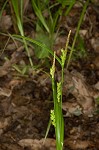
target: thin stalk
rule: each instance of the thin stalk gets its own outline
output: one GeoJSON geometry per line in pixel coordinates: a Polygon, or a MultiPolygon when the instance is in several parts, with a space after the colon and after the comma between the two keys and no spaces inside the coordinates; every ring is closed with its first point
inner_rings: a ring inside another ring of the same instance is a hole
{"type": "Polygon", "coordinates": [[[23,2],[25,1],[21,0],[20,3],[20,17],[22,25],[23,27],[23,9],[24,3],[23,2]]]}
{"type": "Polygon", "coordinates": [[[70,4],[66,11],[64,15],[67,16],[75,3],[76,0],[71,0],[73,1],[69,2],[70,4]]]}
{"type": "Polygon", "coordinates": [[[84,15],[86,11],[86,9],[89,3],[89,0],[87,0],[84,6],[79,20],[76,32],[74,38],[73,42],[69,56],[66,68],[67,70],[70,63],[71,59],[74,49],[76,41],[80,28],[84,15]]]}
{"type": "Polygon", "coordinates": [[[9,0],[6,0],[3,5],[0,11],[0,18],[1,18],[3,11],[8,1],[9,0]]]}

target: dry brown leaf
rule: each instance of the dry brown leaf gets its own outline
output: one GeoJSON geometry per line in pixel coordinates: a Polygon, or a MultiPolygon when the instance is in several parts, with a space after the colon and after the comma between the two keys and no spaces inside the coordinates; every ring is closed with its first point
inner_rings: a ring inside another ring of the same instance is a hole
{"type": "Polygon", "coordinates": [[[29,0],[24,0],[24,10],[23,8],[24,13],[26,13],[29,5],[29,0]]]}
{"type": "Polygon", "coordinates": [[[11,120],[11,118],[7,117],[9,118],[6,118],[0,121],[0,129],[5,129],[9,124],[11,120]]]}
{"type": "Polygon", "coordinates": [[[91,40],[91,44],[95,52],[99,54],[99,38],[92,38],[91,40]]]}
{"type": "Polygon", "coordinates": [[[3,96],[10,97],[12,93],[12,90],[5,88],[0,88],[0,96],[3,96]]]}
{"type": "Polygon", "coordinates": [[[89,141],[85,141],[73,139],[68,138],[65,142],[65,145],[67,145],[74,150],[81,149],[83,150],[87,148],[95,146],[93,144],[93,142],[89,141]]]}
{"type": "Polygon", "coordinates": [[[82,37],[86,36],[86,35],[88,32],[88,30],[84,29],[83,29],[79,31],[79,33],[82,37]]]}
{"type": "Polygon", "coordinates": [[[99,80],[94,86],[95,89],[99,90],[99,80]]]}
{"type": "Polygon", "coordinates": [[[66,116],[67,116],[71,117],[69,116],[74,115],[78,116],[82,114],[82,109],[78,103],[76,102],[70,103],[72,102],[65,102],[62,104],[62,108],[65,112],[66,110],[66,116]]]}
{"type": "Polygon", "coordinates": [[[90,94],[88,89],[85,83],[82,79],[83,78],[73,77],[72,77],[74,85],[75,86],[74,89],[73,93],[76,97],[78,102],[83,108],[83,112],[86,113],[90,114],[93,109],[93,103],[94,105],[93,100],[93,99],[90,94]]]}
{"type": "Polygon", "coordinates": [[[2,144],[2,141],[0,144],[0,149],[3,150],[23,150],[22,147],[20,147],[17,143],[5,142],[2,144]]]}
{"type": "Polygon", "coordinates": [[[5,76],[7,74],[8,70],[7,70],[2,67],[0,67],[0,77],[5,76]]]}
{"type": "Polygon", "coordinates": [[[8,87],[11,87],[9,88],[14,89],[14,87],[18,86],[19,84],[20,86],[25,83],[25,80],[21,78],[19,79],[13,79],[9,82],[8,87]]]}
{"type": "Polygon", "coordinates": [[[24,48],[24,46],[20,46],[17,50],[16,52],[15,50],[11,56],[11,59],[10,60],[6,60],[2,67],[0,67],[0,77],[5,76],[3,75],[7,75],[8,72],[10,67],[12,67],[12,65],[17,63],[18,62],[20,61],[18,60],[22,60],[22,52],[24,48]]]}
{"type": "Polygon", "coordinates": [[[10,15],[4,15],[6,16],[2,16],[0,20],[0,27],[3,31],[7,30],[12,26],[12,22],[11,17],[10,15]]]}
{"type": "Polygon", "coordinates": [[[97,55],[97,58],[96,56],[93,62],[97,70],[99,70],[99,55],[97,55]]]}
{"type": "MultiPolygon", "coordinates": [[[[66,71],[66,72],[64,80],[64,84],[63,93],[65,94],[70,93],[76,98],[76,102],[83,108],[83,113],[87,116],[92,116],[92,115],[94,111],[95,106],[94,102],[95,102],[94,98],[98,95],[99,95],[99,91],[98,93],[93,87],[89,87],[84,78],[82,75],[83,74],[81,74],[75,70],[71,72],[66,71]]],[[[58,79],[60,80],[60,75],[58,79]]]]}
{"type": "Polygon", "coordinates": [[[55,145],[55,140],[50,138],[45,139],[47,140],[43,139],[40,140],[36,139],[23,139],[18,142],[19,145],[23,147],[31,147],[32,150],[41,150],[45,148],[49,150],[56,150],[55,145]]]}

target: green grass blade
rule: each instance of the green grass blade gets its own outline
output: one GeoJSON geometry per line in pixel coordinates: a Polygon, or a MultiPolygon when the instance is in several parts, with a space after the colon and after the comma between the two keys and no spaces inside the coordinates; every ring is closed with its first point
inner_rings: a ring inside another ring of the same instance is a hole
{"type": "Polygon", "coordinates": [[[69,5],[65,13],[63,14],[66,16],[67,16],[72,8],[76,1],[77,0],[72,0],[69,4],[69,5]]]}
{"type": "Polygon", "coordinates": [[[75,0],[57,0],[58,2],[62,4],[63,8],[64,7],[67,5],[72,5],[70,4],[74,3],[75,0]]]}
{"type": "MultiPolygon", "coordinates": [[[[19,1],[17,0],[11,0],[13,6],[17,21],[17,25],[20,32],[21,36],[24,36],[23,21],[21,20],[23,20],[23,0],[21,0],[20,5],[21,5],[19,10],[19,1]],[[22,10],[20,10],[21,8],[22,10]],[[20,13],[21,11],[21,15],[20,13]]],[[[29,58],[29,61],[32,68],[33,68],[33,63],[31,58],[30,55],[27,44],[24,38],[22,38],[24,45],[26,51],[29,58]]]]}
{"type": "Polygon", "coordinates": [[[44,143],[48,135],[50,128],[52,121],[51,123],[51,119],[50,118],[47,128],[46,133],[44,138],[44,142],[42,143],[44,143]]]}
{"type": "Polygon", "coordinates": [[[23,4],[24,0],[20,0],[20,17],[22,25],[23,25],[23,8],[24,2],[23,4]]]}
{"type": "Polygon", "coordinates": [[[3,5],[0,11],[0,18],[1,18],[4,8],[5,8],[8,1],[9,0],[6,0],[3,5]]]}
{"type": "MultiPolygon", "coordinates": [[[[20,15],[20,9],[19,9],[19,5],[17,0],[11,0],[17,20],[17,25],[21,35],[24,36],[23,25],[22,25],[22,21],[21,18],[22,16],[21,15],[23,14],[20,15]],[[20,16],[21,16],[21,17],[20,16]]],[[[22,13],[22,10],[21,10],[21,13],[22,13]]],[[[23,0],[22,1],[23,1],[23,0]]],[[[22,3],[21,3],[22,4],[22,3]]],[[[21,7],[22,7],[22,6],[21,7]]]]}
{"type": "Polygon", "coordinates": [[[32,6],[34,10],[35,13],[45,28],[48,33],[50,32],[45,20],[40,9],[40,8],[37,7],[36,2],[35,0],[32,0],[32,6]]]}
{"type": "Polygon", "coordinates": [[[70,63],[73,51],[74,51],[74,49],[77,37],[79,33],[80,27],[83,20],[84,15],[86,11],[86,9],[88,5],[90,0],[87,0],[86,3],[85,3],[80,17],[77,28],[74,38],[73,42],[69,56],[67,64],[67,70],[70,63]]]}

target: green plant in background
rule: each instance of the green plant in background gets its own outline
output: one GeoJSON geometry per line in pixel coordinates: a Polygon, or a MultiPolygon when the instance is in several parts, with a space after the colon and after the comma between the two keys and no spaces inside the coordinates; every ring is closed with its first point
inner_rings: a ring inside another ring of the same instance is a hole
{"type": "MultiPolygon", "coordinates": [[[[35,13],[37,17],[36,28],[36,39],[34,39],[42,43],[43,43],[50,49],[52,49],[54,43],[57,36],[59,30],[59,26],[57,24],[60,17],[61,16],[62,16],[63,11],[65,8],[65,6],[68,6],[65,13],[67,15],[73,6],[75,2],[75,0],[69,0],[71,1],[66,0],[64,1],[60,0],[56,0],[54,4],[51,4],[50,0],[46,0],[42,1],[38,0],[31,0],[32,2],[32,6],[35,13]],[[45,12],[45,16],[44,14],[45,12]],[[56,30],[56,34],[55,32],[56,30]]],[[[41,59],[49,56],[49,52],[47,51],[43,48],[41,48],[37,46],[35,46],[35,53],[38,58],[42,58],[41,59]]]]}
{"type": "MultiPolygon", "coordinates": [[[[56,18],[52,17],[51,9],[49,4],[50,2],[49,0],[45,0],[45,2],[38,0],[32,0],[32,6],[35,13],[37,17],[36,28],[36,40],[42,43],[43,43],[50,49],[52,48],[54,40],[55,23],[56,23],[59,16],[59,13],[57,13],[57,17],[56,18]],[[46,15],[44,18],[44,13],[45,13],[50,16],[47,17],[46,19],[46,15]]],[[[47,52],[44,48],[41,48],[37,46],[35,48],[35,53],[38,58],[44,58],[49,56],[48,50],[47,52]]]]}
{"type": "MultiPolygon", "coordinates": [[[[36,40],[40,42],[45,44],[49,49],[52,49],[52,47],[57,36],[59,29],[58,25],[57,24],[60,17],[60,16],[65,15],[65,16],[69,14],[70,11],[76,2],[76,0],[56,0],[54,4],[51,4],[49,0],[45,0],[45,2],[43,2],[39,0],[31,0],[32,2],[32,6],[35,13],[37,17],[36,28],[36,30],[37,32],[35,41],[36,40]],[[47,14],[47,18],[44,14],[45,11],[47,14]],[[56,29],[58,31],[55,33],[56,29]],[[54,9],[54,14],[53,12],[54,9]]],[[[75,45],[76,41],[79,35],[80,26],[81,26],[83,18],[90,0],[87,0],[84,4],[83,1],[78,1],[84,5],[83,8],[82,13],[81,13],[77,28],[72,45],[70,48],[69,63],[67,65],[67,69],[69,64],[72,57],[72,53],[74,50],[74,46],[76,51],[79,50],[79,56],[81,56],[86,53],[85,52],[84,45],[81,38],[79,39],[79,43],[81,44],[77,45],[81,48],[75,47],[75,45]]],[[[38,58],[42,58],[41,59],[49,56],[49,52],[47,51],[43,48],[41,48],[36,45],[35,48],[35,53],[38,58]]]]}
{"type": "Polygon", "coordinates": [[[83,58],[85,58],[87,56],[87,52],[85,46],[84,39],[78,34],[75,47],[74,54],[73,55],[74,59],[83,58]]]}
{"type": "MultiPolygon", "coordinates": [[[[13,9],[15,13],[16,19],[16,23],[20,33],[22,37],[24,36],[23,20],[23,2],[25,1],[21,0],[22,1],[15,0],[11,0],[11,3],[9,0],[10,5],[13,6],[13,9]]],[[[26,40],[23,38],[23,41],[24,46],[28,56],[31,67],[33,68],[33,64],[30,54],[27,44],[26,40]]]]}
{"type": "MultiPolygon", "coordinates": [[[[54,42],[59,31],[59,26],[57,25],[58,21],[60,18],[60,16],[65,15],[65,17],[69,13],[73,6],[76,2],[76,0],[57,0],[53,3],[52,4],[50,0],[39,1],[41,0],[31,0],[33,9],[37,17],[36,26],[36,36],[35,40],[44,45],[46,45],[47,48],[51,50],[53,46],[54,42]]],[[[83,42],[81,38],[79,39],[79,43],[78,47],[75,47],[75,44],[79,36],[79,32],[80,28],[84,15],[85,12],[90,0],[87,0],[84,4],[83,8],[78,24],[75,36],[71,47],[69,47],[70,49],[69,61],[68,62],[71,60],[72,56],[72,52],[75,51],[74,56],[75,58],[76,54],[75,56],[77,49],[79,52],[79,56],[85,55],[84,46],[83,42]]],[[[16,17],[16,23],[19,31],[22,37],[24,37],[23,19],[23,5],[24,1],[23,0],[19,1],[13,0],[9,1],[9,3],[12,9],[13,6],[13,11],[15,12],[14,17],[15,19],[16,17]]],[[[41,58],[50,57],[49,52],[50,51],[46,50],[45,46],[39,46],[38,44],[34,44],[35,48],[35,53],[38,58],[41,58]]],[[[23,43],[28,56],[31,67],[33,68],[33,64],[28,48],[25,38],[23,38],[23,43]]],[[[6,5],[7,1],[4,4],[4,8],[6,5]]],[[[79,1],[82,3],[83,5],[83,1],[79,1]]],[[[67,63],[67,67],[68,69],[68,65],[67,63]]]]}
{"type": "Polygon", "coordinates": [[[61,7],[65,8],[65,6],[69,6],[66,8],[66,11],[64,13],[65,16],[68,15],[68,14],[74,5],[76,1],[77,0],[56,0],[63,6],[61,7]]]}
{"type": "MultiPolygon", "coordinates": [[[[57,23],[59,18],[62,14],[62,9],[66,6],[64,5],[71,6],[72,3],[67,1],[66,3],[62,3],[58,1],[58,3],[56,0],[55,4],[53,4],[51,5],[49,0],[45,0],[44,2],[39,0],[31,0],[33,8],[34,11],[37,17],[36,28],[36,39],[34,39],[40,43],[43,43],[45,45],[50,49],[52,49],[53,44],[58,32],[58,28],[57,23]],[[48,15],[47,17],[42,14],[44,14],[44,10],[48,15]],[[54,8],[57,9],[55,12],[53,12],[54,8]],[[56,26],[57,27],[57,31],[55,34],[56,26]]],[[[23,0],[20,1],[12,0],[11,1],[9,0],[9,2],[11,9],[13,13],[12,14],[12,18],[14,18],[14,27],[17,34],[18,30],[17,32],[18,29],[22,37],[24,37],[23,18],[23,4],[24,4],[23,0]]],[[[35,53],[37,57],[43,59],[41,58],[49,57],[49,53],[43,45],[43,47],[39,47],[39,46],[35,44],[35,53]]],[[[29,59],[31,67],[33,68],[33,63],[31,58],[30,55],[27,44],[25,40],[25,38],[23,38],[23,43],[29,59]]]]}
{"type": "Polygon", "coordinates": [[[85,13],[90,0],[87,0],[84,5],[83,8],[82,12],[80,16],[80,17],[76,31],[73,42],[72,44],[70,53],[67,65],[67,70],[70,63],[70,59],[71,60],[74,49],[77,38],[79,34],[80,27],[82,23],[83,19],[85,13]]]}
{"type": "MultiPolygon", "coordinates": [[[[57,24],[60,17],[60,16],[65,15],[65,17],[69,13],[76,1],[77,0],[69,0],[71,1],[65,0],[56,0],[54,4],[50,4],[52,3],[48,0],[43,1],[45,2],[38,0],[31,0],[33,9],[37,17],[36,26],[36,38],[35,40],[46,45],[51,50],[53,45],[59,30],[59,28],[57,24]],[[67,10],[64,12],[65,8],[67,10]],[[56,29],[58,31],[55,33],[56,29]],[[44,14],[45,12],[45,16],[44,14]],[[47,13],[47,17],[46,15],[47,13]]],[[[12,0],[8,2],[12,5],[15,13],[16,19],[16,23],[22,37],[23,35],[24,37],[23,20],[23,0],[20,1],[12,0]]],[[[89,0],[87,0],[83,8],[82,14],[81,14],[77,29],[73,42],[71,49],[72,49],[70,54],[70,58],[68,59],[71,59],[72,55],[72,51],[73,51],[78,34],[81,24],[84,14],[85,11],[88,4],[89,0]]],[[[46,51],[46,48],[42,47],[37,46],[39,45],[34,45],[35,47],[35,53],[37,57],[43,59],[41,58],[49,57],[49,51],[46,51]]],[[[27,54],[28,55],[31,66],[33,67],[33,63],[31,58],[30,55],[27,44],[24,38],[23,40],[24,44],[27,54]]],[[[67,65],[68,67],[68,64],[67,65]]]]}

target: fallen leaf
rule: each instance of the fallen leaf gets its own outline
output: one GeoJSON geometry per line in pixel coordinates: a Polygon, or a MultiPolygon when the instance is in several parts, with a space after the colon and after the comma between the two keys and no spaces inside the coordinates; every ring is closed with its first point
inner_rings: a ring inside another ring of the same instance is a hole
{"type": "Polygon", "coordinates": [[[9,117],[7,118],[1,119],[0,122],[0,129],[5,129],[9,124],[11,120],[11,118],[9,117]]]}
{"type": "Polygon", "coordinates": [[[93,61],[94,64],[97,70],[99,69],[99,55],[97,55],[93,61]]]}
{"type": "MultiPolygon", "coordinates": [[[[93,87],[89,87],[88,84],[87,84],[85,79],[82,74],[78,72],[75,70],[74,70],[71,72],[66,71],[64,81],[63,93],[65,94],[69,93],[67,94],[71,93],[75,98],[76,99],[76,103],[77,103],[81,106],[83,110],[82,110],[84,115],[89,116],[91,116],[93,114],[95,107],[95,98],[94,100],[95,96],[97,96],[99,93],[99,91],[97,94],[97,92],[93,87]]],[[[60,80],[60,75],[59,78],[60,80]]]]}
{"type": "Polygon", "coordinates": [[[31,147],[32,150],[38,150],[47,149],[52,150],[56,150],[55,145],[56,144],[54,139],[48,138],[46,139],[40,139],[42,140],[34,139],[23,139],[18,142],[18,144],[24,148],[25,147],[31,147]]]}
{"type": "Polygon", "coordinates": [[[79,116],[82,114],[82,109],[79,104],[78,104],[75,102],[70,103],[72,102],[65,102],[62,104],[62,108],[65,112],[66,110],[66,116],[70,116],[69,117],[72,115],[79,116]]]}
{"type": "Polygon", "coordinates": [[[72,139],[68,138],[65,142],[65,145],[67,145],[74,150],[81,149],[83,150],[90,147],[90,148],[94,146],[93,143],[94,142],[89,141],[85,141],[72,139]]]}
{"type": "Polygon", "coordinates": [[[12,22],[11,17],[10,15],[4,15],[6,16],[2,16],[0,20],[0,27],[3,31],[7,30],[12,26],[12,22]]]}
{"type": "Polygon", "coordinates": [[[97,82],[94,86],[98,91],[99,89],[99,82],[97,82]]]}
{"type": "Polygon", "coordinates": [[[99,38],[92,38],[91,40],[91,44],[95,52],[99,54],[99,38]]]}
{"type": "Polygon", "coordinates": [[[0,88],[0,97],[2,95],[8,97],[10,97],[12,93],[12,90],[5,88],[0,88]]]}

